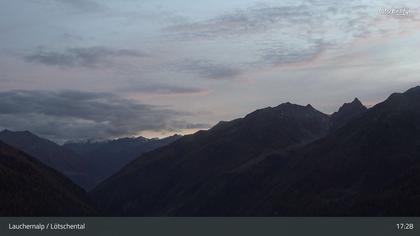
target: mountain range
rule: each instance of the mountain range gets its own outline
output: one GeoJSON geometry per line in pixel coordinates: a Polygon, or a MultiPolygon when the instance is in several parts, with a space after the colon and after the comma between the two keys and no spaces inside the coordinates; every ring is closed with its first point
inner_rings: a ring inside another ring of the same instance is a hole
{"type": "Polygon", "coordinates": [[[171,143],[183,136],[178,135],[174,135],[169,137],[159,139],[157,138],[150,139],[142,137],[124,138],[111,140],[99,141],[75,142],[64,143],[63,148],[71,151],[84,158],[90,165],[87,171],[91,177],[91,185],[85,186],[88,190],[116,172],[125,165],[138,157],[143,153],[148,152],[171,143]]]}
{"type": "MultiPolygon", "coordinates": [[[[368,109],[357,99],[344,105],[335,113],[328,115],[317,110],[310,105],[303,106],[287,103],[258,110],[236,120],[220,122],[210,129],[181,137],[175,136],[160,140],[149,140],[142,138],[130,138],[99,142],[80,142],[54,146],[48,140],[42,143],[18,138],[12,139],[14,132],[4,130],[0,135],[0,140],[6,139],[16,145],[0,143],[0,187],[7,190],[0,194],[1,200],[13,201],[9,208],[5,205],[0,215],[50,215],[100,214],[106,216],[420,216],[420,123],[420,85],[402,93],[394,93],[384,101],[368,109]],[[81,169],[94,182],[104,180],[86,195],[84,191],[53,169],[46,167],[44,163],[62,172],[81,169]],[[47,200],[59,205],[55,211],[41,212],[36,204],[44,205],[47,200]],[[31,195],[35,196],[23,211],[19,208],[31,195]],[[70,153],[65,160],[51,152],[70,153]],[[51,189],[45,190],[46,200],[41,197],[47,184],[51,184],[51,189]]],[[[33,137],[29,132],[22,132],[18,135],[33,137]]]]}
{"type": "Polygon", "coordinates": [[[92,188],[106,178],[117,172],[122,167],[145,152],[150,151],[164,145],[166,145],[182,137],[177,135],[161,139],[148,139],[143,137],[127,138],[94,142],[89,141],[83,142],[70,142],[60,145],[46,139],[40,137],[28,131],[15,131],[5,130],[0,133],[0,140],[9,145],[21,150],[45,164],[59,171],[68,177],[74,182],[80,186],[88,190],[92,188]]]}
{"type": "Polygon", "coordinates": [[[259,110],[237,120],[220,123],[208,131],[202,131],[182,138],[176,142],[145,154],[128,165],[94,189],[91,194],[100,209],[107,215],[140,216],[407,216],[420,215],[420,190],[417,186],[420,180],[420,87],[415,87],[404,93],[393,94],[385,101],[367,110],[357,98],[351,103],[343,105],[338,112],[328,116],[316,110],[311,106],[302,106],[286,103],[276,107],[259,110]]]}

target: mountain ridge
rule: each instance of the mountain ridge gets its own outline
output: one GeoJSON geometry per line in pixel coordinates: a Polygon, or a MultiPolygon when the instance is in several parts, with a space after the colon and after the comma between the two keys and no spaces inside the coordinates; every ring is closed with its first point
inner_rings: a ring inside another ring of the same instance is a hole
{"type": "Polygon", "coordinates": [[[72,142],[59,145],[52,141],[40,137],[29,131],[13,131],[6,129],[0,132],[0,140],[16,148],[21,150],[39,160],[43,163],[59,171],[67,176],[80,186],[88,190],[92,188],[103,179],[112,175],[120,168],[143,153],[170,143],[180,138],[181,136],[175,135],[160,139],[148,139],[143,137],[127,138],[123,138],[98,142],[72,142]]]}
{"type": "MultiPolygon", "coordinates": [[[[192,192],[198,194],[202,191],[200,186],[209,185],[238,166],[248,161],[256,154],[265,150],[270,150],[276,147],[286,148],[307,143],[328,133],[328,115],[304,106],[285,103],[273,108],[260,109],[249,114],[242,118],[227,122],[222,122],[207,131],[203,131],[183,137],[174,143],[145,154],[122,169],[112,177],[106,180],[99,186],[93,190],[92,195],[98,197],[106,193],[111,199],[123,199],[133,193],[137,197],[129,198],[120,206],[128,212],[116,212],[119,204],[114,205],[106,200],[96,199],[100,206],[107,211],[111,211],[119,215],[136,215],[135,211],[124,206],[128,204],[141,211],[140,215],[171,215],[172,210],[166,211],[165,206],[169,208],[173,205],[187,205],[195,200],[188,201],[192,196],[184,193],[192,192]],[[108,184],[116,187],[111,191],[103,186],[108,184]],[[149,202],[144,206],[142,202],[149,202]],[[129,190],[124,186],[130,186],[129,190]],[[173,194],[174,198],[169,197],[173,194]]],[[[195,211],[192,206],[188,211],[195,211]]]]}
{"type": "Polygon", "coordinates": [[[420,177],[415,170],[420,169],[420,161],[414,157],[420,156],[420,94],[420,89],[416,88],[400,94],[392,95],[384,101],[369,109],[363,109],[358,98],[349,104],[359,108],[356,116],[347,113],[339,127],[331,129],[330,116],[318,115],[325,127],[316,139],[307,129],[304,133],[305,118],[312,120],[316,112],[307,107],[286,103],[276,107],[257,110],[240,119],[220,123],[209,130],[187,136],[172,144],[145,154],[105,181],[92,191],[91,195],[108,214],[131,216],[400,216],[420,214],[420,207],[408,207],[414,203],[420,205],[415,184],[420,177]],[[294,144],[277,142],[282,139],[280,134],[287,136],[288,140],[295,140],[294,144]]]}
{"type": "Polygon", "coordinates": [[[88,160],[89,163],[92,163],[91,168],[89,168],[92,184],[86,187],[90,189],[103,180],[117,172],[122,167],[141,155],[141,154],[169,144],[183,137],[179,135],[174,135],[165,138],[157,139],[156,138],[150,139],[142,137],[137,137],[129,138],[129,137],[110,140],[105,140],[100,142],[68,143],[64,144],[63,147],[74,152],[88,160]]]}

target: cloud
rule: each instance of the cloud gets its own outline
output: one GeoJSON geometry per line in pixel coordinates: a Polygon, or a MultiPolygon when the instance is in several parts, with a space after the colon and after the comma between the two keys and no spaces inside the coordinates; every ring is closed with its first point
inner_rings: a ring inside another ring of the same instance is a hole
{"type": "Polygon", "coordinates": [[[408,18],[394,18],[381,16],[378,12],[385,4],[380,1],[366,1],[360,0],[343,2],[338,6],[335,1],[302,0],[297,4],[284,3],[272,4],[256,4],[250,7],[239,9],[225,13],[210,19],[175,24],[166,28],[167,36],[182,40],[200,40],[204,41],[213,40],[231,40],[232,45],[245,39],[253,41],[251,47],[258,47],[258,55],[254,64],[262,64],[277,65],[304,62],[312,59],[320,55],[325,51],[349,44],[357,39],[375,36],[381,36],[389,32],[399,32],[399,24],[412,20],[408,18]],[[385,20],[389,24],[382,24],[385,20]]]}
{"type": "Polygon", "coordinates": [[[208,90],[201,88],[192,87],[180,86],[165,84],[143,84],[145,83],[137,85],[132,85],[129,87],[124,88],[120,89],[120,91],[129,92],[136,92],[154,94],[161,94],[165,95],[176,94],[193,94],[204,93],[208,91],[208,90]]]}
{"type": "Polygon", "coordinates": [[[177,63],[176,67],[178,71],[193,73],[198,75],[201,77],[209,79],[232,79],[241,74],[242,72],[240,69],[229,66],[230,65],[219,64],[206,60],[186,60],[180,63],[177,63]]]}
{"type": "Polygon", "coordinates": [[[279,23],[285,24],[289,23],[300,24],[306,24],[312,21],[312,14],[308,5],[274,7],[272,6],[264,6],[257,5],[246,9],[239,9],[216,17],[208,20],[173,25],[166,28],[168,32],[184,38],[200,38],[204,39],[221,38],[236,36],[240,36],[246,34],[251,34],[260,33],[271,29],[279,23]]]}
{"type": "Polygon", "coordinates": [[[273,65],[284,65],[289,64],[306,62],[311,61],[321,55],[326,49],[329,45],[322,41],[315,41],[305,45],[305,46],[285,47],[285,45],[279,44],[280,45],[274,44],[270,47],[265,48],[260,51],[260,63],[268,64],[273,65]]]}
{"type": "MultiPolygon", "coordinates": [[[[297,63],[309,60],[320,54],[340,36],[335,36],[331,37],[326,31],[331,30],[332,26],[326,26],[327,22],[333,22],[334,15],[341,14],[334,6],[324,5],[320,5],[313,1],[308,0],[299,5],[275,6],[259,4],[249,8],[236,10],[216,17],[211,19],[202,21],[185,23],[171,26],[166,29],[171,37],[187,40],[240,40],[245,37],[255,39],[254,45],[257,49],[257,56],[253,65],[279,65],[284,64],[297,63]]],[[[344,14],[343,16],[346,20],[349,17],[344,14]]],[[[354,21],[353,24],[359,23],[354,21]]]]}
{"type": "Polygon", "coordinates": [[[172,25],[166,28],[167,32],[176,36],[186,39],[195,39],[199,38],[204,39],[225,38],[264,33],[271,32],[288,32],[297,36],[304,37],[313,34],[323,34],[338,29],[344,31],[336,33],[346,33],[351,34],[356,33],[366,27],[366,23],[375,22],[378,16],[378,11],[383,5],[372,2],[367,3],[363,1],[350,1],[337,6],[336,1],[323,1],[305,0],[298,4],[288,4],[284,5],[272,4],[256,4],[251,7],[231,11],[207,20],[195,21],[172,25]]]}
{"type": "Polygon", "coordinates": [[[75,48],[71,48],[64,51],[46,51],[41,49],[34,53],[25,56],[24,61],[38,63],[51,66],[74,67],[81,67],[92,68],[97,67],[108,66],[112,64],[112,59],[122,57],[147,57],[148,55],[142,52],[136,50],[124,49],[115,49],[104,47],[96,46],[98,47],[75,48]]]}
{"type": "Polygon", "coordinates": [[[190,114],[156,106],[144,104],[131,100],[119,97],[113,94],[105,93],[96,93],[66,90],[58,92],[36,91],[12,91],[0,92],[0,127],[15,130],[30,130],[42,136],[58,141],[64,141],[73,139],[104,138],[117,137],[131,135],[135,135],[142,131],[160,131],[182,129],[194,125],[183,121],[185,116],[189,116],[190,114]]]}

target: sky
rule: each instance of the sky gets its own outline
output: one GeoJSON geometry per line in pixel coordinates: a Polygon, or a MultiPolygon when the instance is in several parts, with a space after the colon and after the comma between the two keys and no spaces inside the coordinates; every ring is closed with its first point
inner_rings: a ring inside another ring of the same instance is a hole
{"type": "Polygon", "coordinates": [[[282,1],[236,0],[144,0],[140,1],[128,0],[5,0],[0,2],[0,129],[28,130],[57,142],[88,139],[102,139],[142,135],[148,137],[161,137],[177,133],[186,134],[211,127],[220,121],[238,118],[257,109],[289,102],[305,105],[310,104],[322,112],[333,113],[343,104],[357,97],[369,107],[383,100],[393,92],[401,92],[420,83],[420,3],[416,0],[337,1],[323,0],[282,1]],[[404,9],[401,14],[391,10],[404,9]]]}

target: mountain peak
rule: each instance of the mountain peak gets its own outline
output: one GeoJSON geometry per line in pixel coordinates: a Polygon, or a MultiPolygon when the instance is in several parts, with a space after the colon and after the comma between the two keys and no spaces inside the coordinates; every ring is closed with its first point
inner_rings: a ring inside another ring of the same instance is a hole
{"type": "Polygon", "coordinates": [[[17,137],[20,136],[35,137],[39,137],[27,130],[21,131],[12,131],[8,129],[4,129],[4,130],[0,132],[0,134],[7,135],[12,135],[17,137]]]}
{"type": "Polygon", "coordinates": [[[352,102],[343,104],[339,109],[339,110],[331,115],[331,129],[334,130],[339,128],[343,126],[349,121],[354,118],[358,116],[367,110],[367,109],[361,102],[358,98],[355,98],[352,102]]]}
{"type": "Polygon", "coordinates": [[[358,104],[363,105],[360,100],[356,97],[351,104],[358,104]]]}
{"type": "Polygon", "coordinates": [[[10,133],[11,131],[7,129],[3,129],[0,133],[0,134],[5,133],[10,133]]]}
{"type": "Polygon", "coordinates": [[[15,131],[14,131],[7,129],[5,129],[0,132],[2,134],[12,134],[17,132],[15,131]]]}
{"type": "Polygon", "coordinates": [[[340,113],[345,112],[345,113],[358,112],[362,110],[364,110],[363,111],[367,109],[361,102],[357,97],[352,101],[353,102],[343,104],[339,109],[340,110],[336,113],[340,113]]]}

